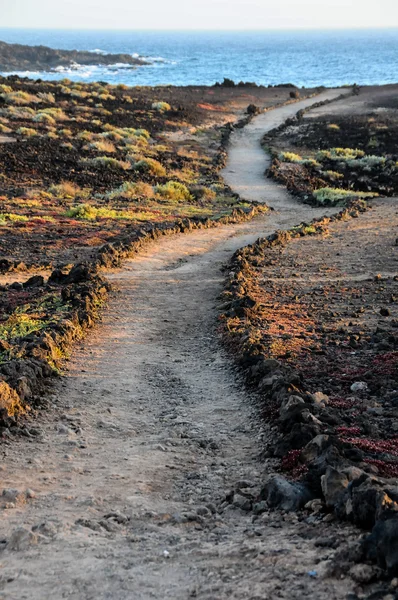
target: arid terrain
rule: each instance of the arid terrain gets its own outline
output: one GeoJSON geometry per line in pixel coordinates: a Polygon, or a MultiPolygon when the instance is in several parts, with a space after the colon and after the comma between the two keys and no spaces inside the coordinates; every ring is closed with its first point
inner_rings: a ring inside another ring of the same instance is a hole
{"type": "Polygon", "coordinates": [[[396,285],[397,212],[394,203],[397,151],[382,125],[395,130],[394,88],[301,91],[301,100],[288,88],[99,89],[71,84],[39,84],[7,78],[3,82],[1,165],[3,284],[1,289],[2,463],[0,593],[4,599],[82,598],[234,599],[287,598],[395,598],[398,538],[395,534],[396,486],[396,285]],[[319,160],[333,161],[336,183],[318,171],[332,171],[319,160]],[[14,106],[21,93],[36,97],[26,104],[14,106]],[[52,107],[62,110],[66,123],[58,124],[59,113],[44,112],[52,107]],[[102,313],[102,321],[81,341],[81,337],[102,313]],[[357,136],[359,120],[365,131],[357,136]]]}

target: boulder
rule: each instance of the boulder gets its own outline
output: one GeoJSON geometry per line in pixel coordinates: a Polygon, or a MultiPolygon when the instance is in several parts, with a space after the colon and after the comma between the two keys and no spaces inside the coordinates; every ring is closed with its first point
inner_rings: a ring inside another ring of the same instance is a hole
{"type": "Polygon", "coordinates": [[[23,285],[24,288],[40,287],[44,285],[44,279],[41,275],[37,275],[29,278],[23,285]]]}
{"type": "Polygon", "coordinates": [[[321,478],[321,486],[323,494],[325,498],[326,505],[329,507],[334,507],[339,500],[341,496],[345,491],[349,484],[349,480],[347,475],[339,470],[329,466],[326,471],[326,472],[321,478]]]}
{"type": "Polygon", "coordinates": [[[304,483],[290,482],[280,476],[271,476],[262,488],[260,494],[259,500],[265,500],[270,508],[278,508],[287,511],[296,511],[301,508],[314,497],[304,483]]]}
{"type": "Polygon", "coordinates": [[[390,575],[394,575],[398,574],[398,515],[394,515],[390,518],[385,520],[380,520],[376,522],[370,535],[365,539],[365,547],[367,558],[372,561],[377,561],[380,567],[387,569],[390,575]]]}
{"type": "Polygon", "coordinates": [[[329,435],[320,434],[314,438],[303,448],[302,452],[302,456],[305,463],[311,462],[321,455],[326,448],[331,445],[332,441],[329,435]]]}

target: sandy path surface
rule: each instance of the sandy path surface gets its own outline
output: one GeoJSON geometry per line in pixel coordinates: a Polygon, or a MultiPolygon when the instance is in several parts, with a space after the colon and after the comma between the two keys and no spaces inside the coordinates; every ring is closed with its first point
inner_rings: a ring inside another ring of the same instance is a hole
{"type": "Polygon", "coordinates": [[[299,522],[296,515],[266,513],[256,520],[252,514],[223,501],[232,488],[258,488],[264,475],[259,455],[263,434],[247,392],[233,371],[217,337],[217,300],[224,279],[220,269],[235,249],[281,227],[285,228],[324,212],[296,204],[271,181],[264,180],[265,160],[258,143],[263,133],[316,98],[262,114],[248,127],[233,134],[230,159],[224,174],[226,181],[247,197],[266,200],[278,210],[250,223],[161,239],[111,277],[119,288],[103,321],[76,352],[65,377],[55,386],[51,404],[36,422],[33,437],[16,439],[3,446],[2,487],[19,490],[2,497],[0,540],[5,548],[1,555],[0,598],[16,600],[72,599],[202,599],[325,598],[345,598],[352,585],[350,581],[322,577],[333,550],[313,544],[319,535],[345,538],[350,528],[325,524],[321,532],[310,522],[299,522]]]}

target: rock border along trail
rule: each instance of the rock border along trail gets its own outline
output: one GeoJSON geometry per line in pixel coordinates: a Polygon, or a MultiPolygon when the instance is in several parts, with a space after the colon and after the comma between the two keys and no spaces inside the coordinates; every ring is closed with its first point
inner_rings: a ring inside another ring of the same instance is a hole
{"type": "MultiPolygon", "coordinates": [[[[224,172],[226,182],[248,199],[264,200],[277,210],[249,223],[161,239],[110,277],[119,288],[102,323],[83,343],[69,364],[67,375],[56,385],[52,404],[41,416],[35,436],[17,439],[3,446],[2,476],[3,488],[0,538],[5,548],[1,554],[0,597],[8,600],[81,599],[200,599],[321,598],[344,598],[352,585],[349,580],[322,578],[333,550],[316,547],[313,539],[321,534],[296,516],[266,512],[256,520],[244,510],[247,497],[261,485],[263,467],[258,458],[262,436],[242,382],[236,378],[216,336],[216,307],[223,277],[220,268],[236,249],[278,228],[286,228],[326,212],[298,204],[273,182],[264,178],[265,157],[259,145],[262,135],[305,106],[340,94],[340,90],[330,90],[317,97],[260,114],[249,126],[232,134],[229,162],[224,172]],[[231,489],[243,490],[233,505],[224,500],[231,489]]],[[[323,538],[330,529],[344,540],[352,530],[347,526],[324,525],[323,538]]]]}

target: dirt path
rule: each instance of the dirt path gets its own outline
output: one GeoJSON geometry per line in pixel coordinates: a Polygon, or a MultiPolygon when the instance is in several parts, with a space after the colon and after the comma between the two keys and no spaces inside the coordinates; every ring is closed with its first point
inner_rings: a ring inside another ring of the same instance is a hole
{"type": "MultiPolygon", "coordinates": [[[[52,407],[40,416],[34,437],[15,440],[3,448],[2,476],[4,488],[19,490],[2,497],[5,507],[1,514],[1,539],[8,542],[1,556],[0,597],[8,600],[81,599],[213,599],[314,598],[345,598],[352,584],[344,579],[333,580],[322,577],[333,550],[313,544],[321,533],[311,521],[299,523],[297,516],[266,513],[255,521],[252,514],[222,501],[231,489],[258,487],[264,474],[259,457],[262,434],[246,391],[220,346],[216,329],[216,305],[222,282],[220,268],[235,249],[281,227],[287,227],[316,215],[313,208],[297,205],[262,176],[265,159],[259,160],[258,142],[263,130],[286,118],[286,110],[298,111],[300,103],[261,115],[245,131],[234,134],[230,160],[225,176],[230,185],[243,184],[246,195],[262,197],[278,209],[269,216],[254,222],[160,240],[139,257],[111,276],[120,288],[102,324],[83,344],[69,365],[68,375],[54,389],[52,407]],[[251,151],[258,157],[257,168],[245,159],[251,151]],[[242,142],[248,144],[243,155],[238,151],[242,142]],[[250,166],[250,180],[244,179],[250,166]]],[[[321,536],[347,537],[347,528],[324,524],[321,536]]]]}

